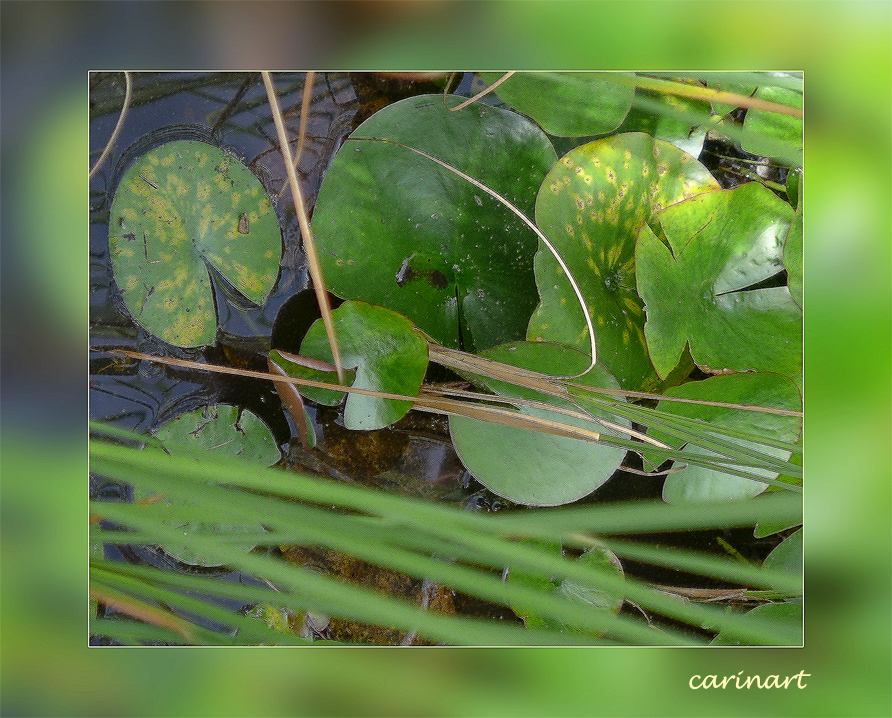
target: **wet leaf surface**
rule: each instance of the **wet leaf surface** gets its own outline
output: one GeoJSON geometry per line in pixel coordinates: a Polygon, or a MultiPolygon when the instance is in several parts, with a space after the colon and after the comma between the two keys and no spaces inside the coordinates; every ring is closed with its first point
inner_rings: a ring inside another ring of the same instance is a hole
{"type": "MultiPolygon", "coordinates": [[[[312,223],[328,288],[339,296],[385,306],[406,315],[441,344],[471,351],[522,338],[535,301],[535,287],[531,263],[538,239],[518,217],[484,191],[446,169],[404,147],[382,142],[348,140],[333,161],[321,187],[312,223]]],[[[518,113],[481,105],[450,113],[441,95],[422,95],[389,105],[361,125],[350,138],[384,138],[416,148],[446,162],[493,189],[531,217],[535,195],[556,154],[542,131],[518,113]]],[[[448,97],[446,101],[453,107],[462,98],[448,97]]]]}

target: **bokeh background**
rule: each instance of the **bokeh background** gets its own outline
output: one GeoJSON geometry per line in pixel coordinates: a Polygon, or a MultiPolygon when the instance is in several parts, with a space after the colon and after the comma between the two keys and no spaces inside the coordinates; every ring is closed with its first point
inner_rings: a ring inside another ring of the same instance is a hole
{"type": "Polygon", "coordinates": [[[187,2],[5,2],[0,7],[2,195],[2,637],[0,711],[4,716],[472,716],[890,716],[890,670],[890,268],[892,5],[887,2],[187,2]],[[802,649],[477,649],[87,649],[87,623],[87,71],[109,69],[318,69],[492,70],[543,69],[801,70],[805,71],[806,145],[806,646],[802,649]],[[806,689],[690,691],[690,675],[739,673],[811,674],[806,689]]]}

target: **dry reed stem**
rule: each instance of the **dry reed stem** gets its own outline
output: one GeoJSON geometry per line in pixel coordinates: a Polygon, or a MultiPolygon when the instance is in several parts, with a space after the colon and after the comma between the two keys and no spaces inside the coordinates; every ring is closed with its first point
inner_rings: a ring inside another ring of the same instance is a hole
{"type": "Polygon", "coordinates": [[[120,115],[113,131],[103,151],[91,170],[89,172],[88,179],[92,179],[106,160],[118,138],[122,129],[124,121],[130,106],[132,94],[132,80],[130,72],[125,72],[125,96],[120,115]]]}
{"type": "MultiPolygon", "coordinates": [[[[308,260],[309,269],[321,315],[324,324],[339,382],[344,383],[344,375],[341,357],[327,292],[306,210],[295,167],[289,148],[288,140],[277,95],[269,72],[263,70],[262,74],[278,135],[281,153],[283,157],[308,260]]],[[[302,116],[308,113],[306,90],[302,110],[302,116]]]]}
{"type": "Polygon", "coordinates": [[[572,273],[555,247],[542,231],[518,208],[508,200],[486,185],[440,159],[414,147],[391,140],[380,138],[347,138],[354,141],[384,142],[402,147],[422,156],[440,165],[486,193],[505,206],[526,224],[549,250],[564,272],[582,308],[590,339],[591,357],[591,363],[584,371],[563,378],[571,378],[584,375],[594,367],[597,361],[596,352],[596,339],[593,325],[582,293],[572,273]]]}
{"type": "MultiPolygon", "coordinates": [[[[489,93],[493,91],[513,75],[517,71],[510,71],[506,73],[496,81],[474,96],[454,107],[448,107],[450,112],[456,112],[474,103],[489,93]]],[[[445,102],[445,94],[444,96],[444,104],[445,102]]]]}

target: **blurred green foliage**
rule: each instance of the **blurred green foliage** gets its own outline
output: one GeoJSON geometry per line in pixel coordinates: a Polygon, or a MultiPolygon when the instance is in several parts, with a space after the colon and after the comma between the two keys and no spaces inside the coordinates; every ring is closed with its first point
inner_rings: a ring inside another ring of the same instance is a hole
{"type": "Polygon", "coordinates": [[[880,2],[677,2],[402,4],[344,14],[302,3],[251,8],[255,35],[241,17],[242,3],[198,4],[153,22],[154,3],[121,4],[113,13],[88,12],[80,3],[3,3],[4,375],[32,382],[4,382],[2,474],[2,712],[6,715],[642,715],[889,715],[890,633],[890,336],[890,87],[890,6],[880,2]],[[424,650],[238,651],[88,650],[84,605],[87,547],[83,490],[86,473],[86,431],[76,420],[50,438],[26,410],[25,390],[63,379],[52,413],[86,417],[84,383],[75,370],[85,366],[86,305],[83,198],[86,193],[86,70],[98,66],[195,66],[198,58],[212,66],[438,67],[446,66],[615,68],[751,67],[803,69],[806,77],[806,161],[810,212],[806,238],[806,403],[809,412],[807,516],[818,529],[806,535],[807,583],[813,590],[806,613],[805,650],[424,650]],[[690,692],[691,674],[734,675],[739,672],[812,673],[806,690],[690,692]]]}

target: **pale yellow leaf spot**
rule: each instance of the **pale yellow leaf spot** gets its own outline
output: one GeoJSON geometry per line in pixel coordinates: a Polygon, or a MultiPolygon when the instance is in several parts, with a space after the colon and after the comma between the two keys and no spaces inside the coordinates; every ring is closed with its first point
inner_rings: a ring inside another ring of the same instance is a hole
{"type": "Polygon", "coordinates": [[[139,278],[134,275],[129,275],[126,280],[122,291],[128,292],[136,288],[139,283],[139,278]]]}

